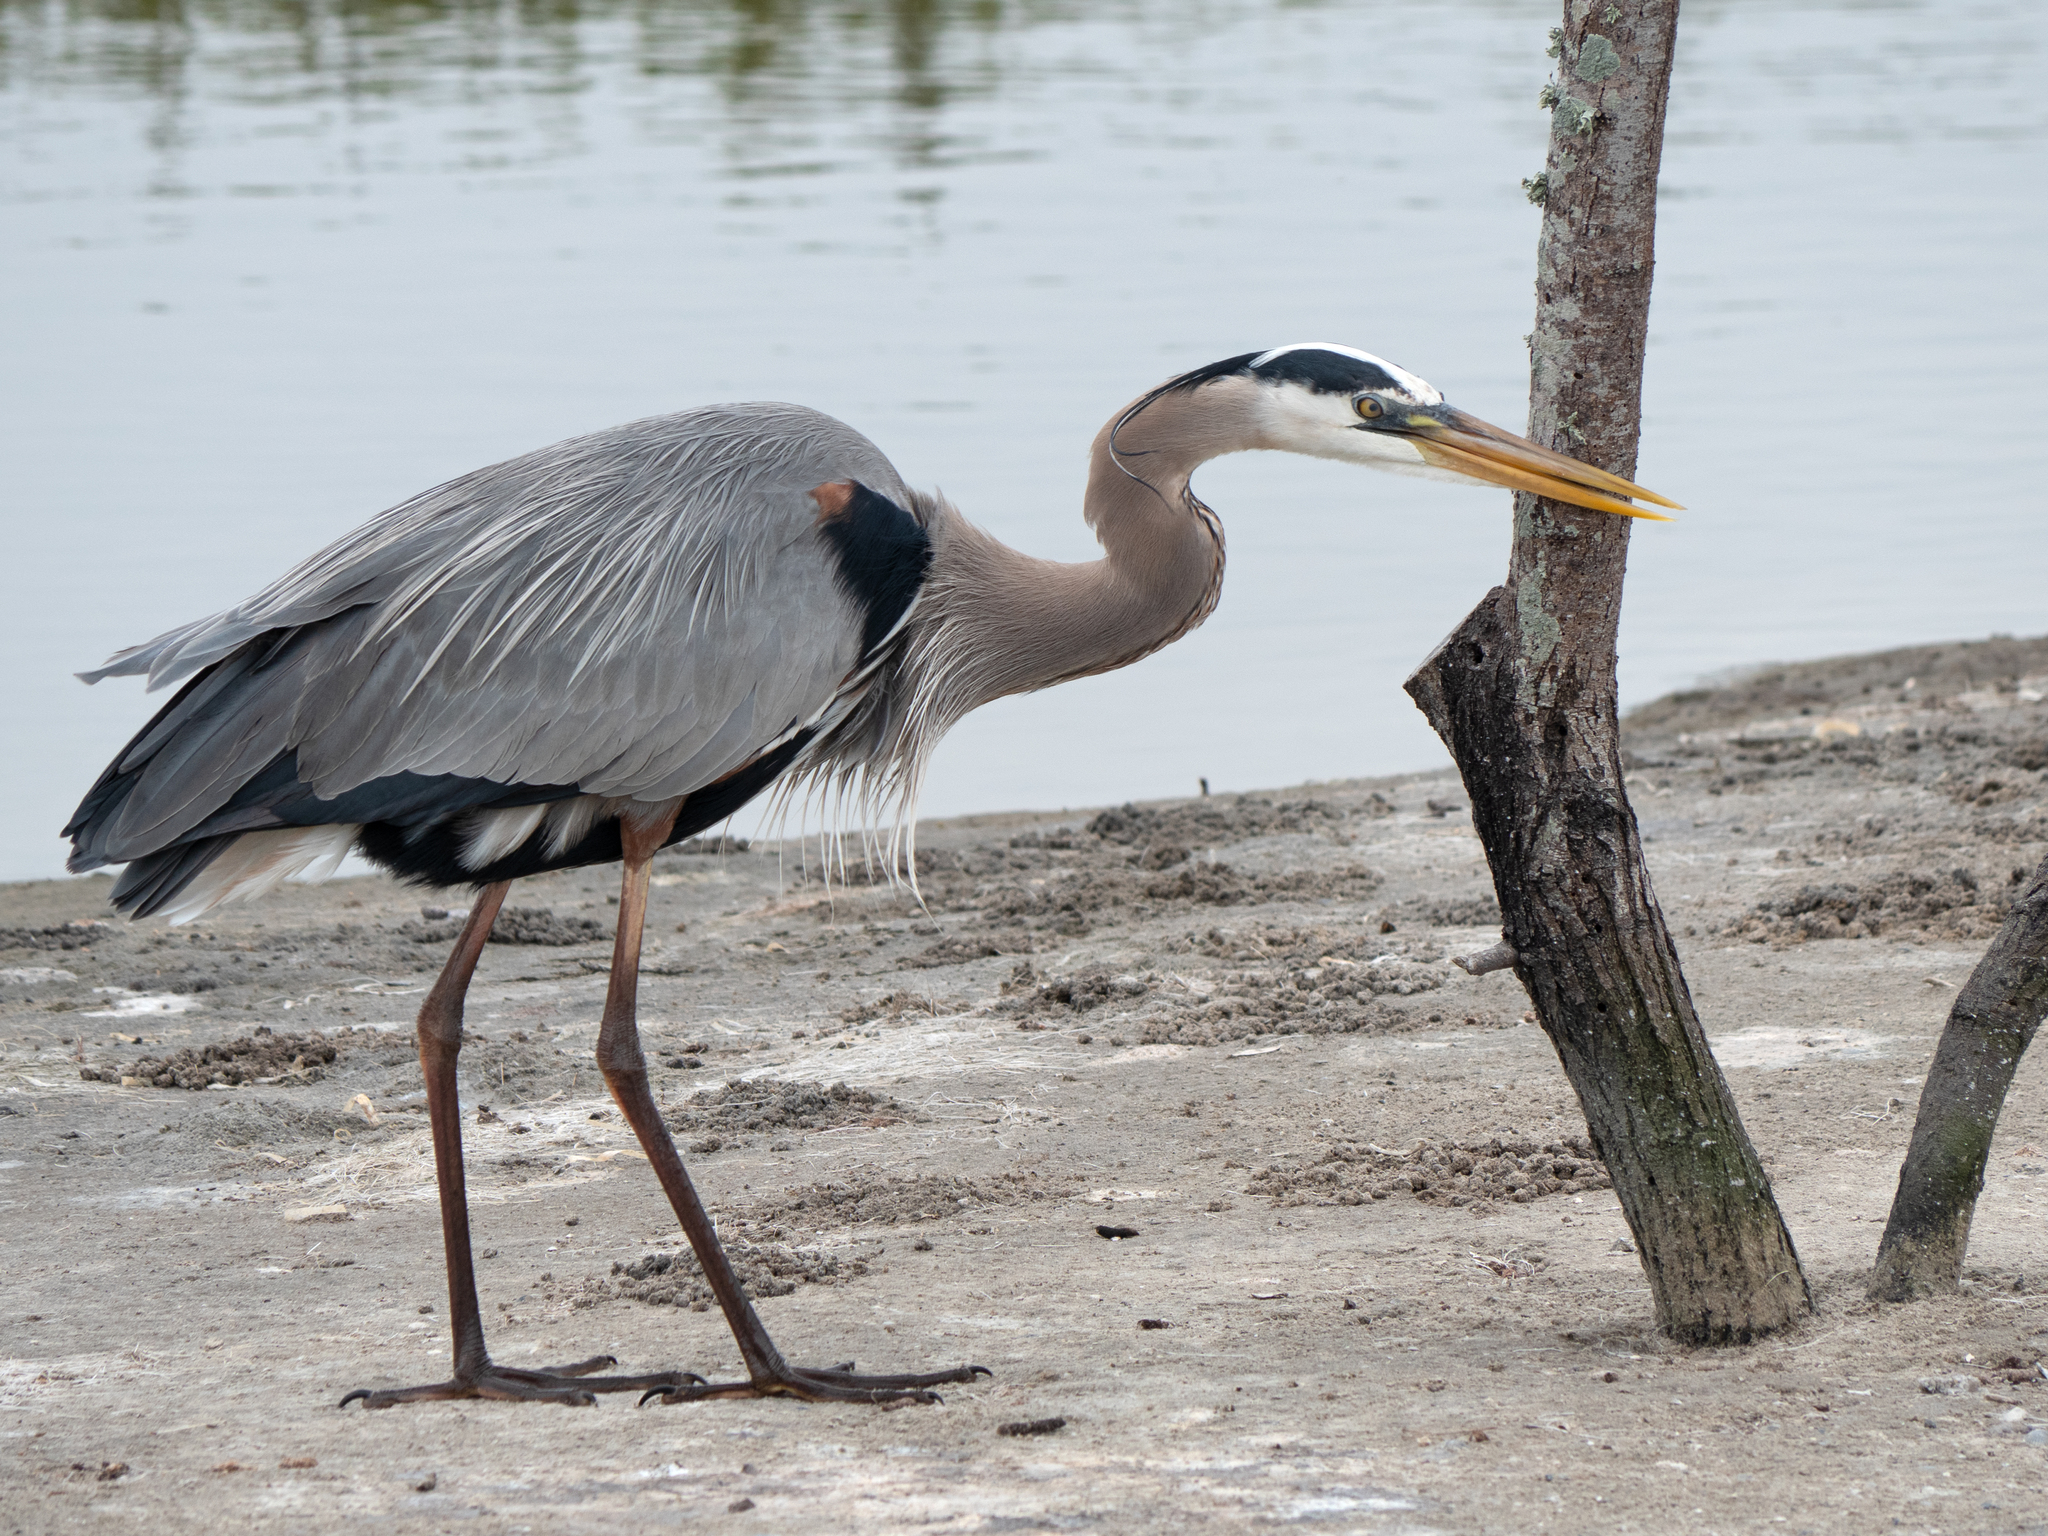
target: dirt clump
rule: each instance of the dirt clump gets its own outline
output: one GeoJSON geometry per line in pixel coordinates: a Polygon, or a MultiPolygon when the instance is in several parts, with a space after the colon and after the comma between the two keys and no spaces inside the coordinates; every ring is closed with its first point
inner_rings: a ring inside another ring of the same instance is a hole
{"type": "Polygon", "coordinates": [[[1015,879],[993,882],[966,898],[990,923],[1019,924],[1075,938],[1093,930],[1098,913],[1129,913],[1138,907],[1145,888],[1138,878],[1126,871],[1089,869],[1062,873],[1055,879],[1030,882],[1015,879]]]}
{"type": "Polygon", "coordinates": [[[1194,862],[1145,883],[1143,896],[1158,902],[1183,902],[1198,905],[1228,905],[1290,899],[1341,898],[1360,899],[1369,895],[1381,884],[1378,872],[1358,865],[1245,876],[1226,863],[1194,862]]]}
{"type": "Polygon", "coordinates": [[[1609,1173],[1586,1137],[1576,1136],[1548,1142],[1512,1136],[1461,1142],[1423,1140],[1404,1153],[1365,1142],[1343,1142],[1327,1149],[1314,1163],[1299,1167],[1268,1166],[1253,1175],[1245,1192],[1270,1197],[1282,1205],[1354,1205],[1408,1195],[1430,1205],[1485,1207],[1499,1201],[1523,1204],[1546,1196],[1612,1188],[1609,1173]]]}
{"type": "Polygon", "coordinates": [[[904,990],[897,990],[878,998],[856,1004],[842,1011],[840,1017],[844,1024],[859,1025],[881,1020],[893,1021],[907,1014],[935,1017],[962,1012],[973,1006],[970,999],[904,990]]]}
{"type": "Polygon", "coordinates": [[[608,939],[611,935],[606,925],[590,918],[562,916],[545,908],[508,908],[500,912],[489,939],[495,943],[543,946],[565,946],[608,939]]]}
{"type": "Polygon", "coordinates": [[[1247,876],[1228,863],[1182,860],[1176,866],[1149,876],[1117,868],[1078,870],[1050,880],[991,882],[967,899],[993,925],[1019,925],[1072,937],[1087,935],[1102,923],[1160,915],[1177,906],[1235,906],[1275,900],[1357,900],[1371,895],[1382,881],[1378,872],[1359,865],[1247,876]]]}
{"type": "Polygon", "coordinates": [[[360,1116],[338,1108],[309,1107],[272,1099],[235,1097],[167,1129],[200,1144],[237,1150],[286,1147],[304,1143],[332,1144],[337,1130],[344,1131],[351,1140],[377,1139],[392,1126],[390,1120],[373,1127],[360,1116]]]}
{"type": "MultiPolygon", "coordinates": [[[[1338,899],[1370,894],[1382,877],[1358,865],[1255,875],[1199,854],[1202,850],[1276,835],[1312,836],[1346,846],[1355,839],[1344,828],[1355,817],[1375,818],[1393,813],[1392,803],[1375,792],[1356,805],[1314,798],[1279,801],[1253,796],[1196,800],[1159,806],[1126,805],[1100,813],[1083,828],[1036,829],[1011,835],[1005,846],[918,851],[918,871],[935,909],[979,911],[990,924],[1046,929],[1071,938],[1084,935],[1114,915],[1154,916],[1162,905],[1237,905],[1264,899],[1338,899]]],[[[1019,944],[992,938],[973,958],[1019,951],[1019,944]]],[[[929,963],[950,963],[958,948],[944,948],[929,963]]]]}
{"type": "MultiPolygon", "coordinates": [[[[586,1308],[607,1300],[624,1299],[707,1312],[717,1303],[694,1252],[654,1253],[632,1262],[614,1262],[608,1279],[587,1278],[572,1299],[575,1307],[586,1308]]],[[[801,1285],[839,1285],[869,1273],[866,1261],[857,1257],[838,1258],[777,1243],[756,1244],[729,1240],[725,1247],[748,1297],[755,1300],[791,1294],[801,1285]]]]}
{"type": "Polygon", "coordinates": [[[1973,871],[1960,867],[1947,870],[1895,872],[1870,881],[1803,885],[1789,893],[1763,899],[1722,930],[1724,935],[1779,947],[1816,940],[1861,938],[1904,933],[1945,940],[1987,939],[1997,932],[2006,915],[2006,904],[1994,893],[1982,890],[1973,871]]]}
{"type": "MultiPolygon", "coordinates": [[[[1276,932],[1286,949],[1255,934],[1242,943],[1211,929],[1212,944],[1235,957],[1266,961],[1200,982],[1152,971],[1121,972],[1095,964],[1064,975],[1042,976],[1026,961],[1013,972],[992,1012],[1019,1018],[1021,1028],[1034,1021],[1086,1021],[1089,1028],[1118,1029],[1110,1043],[1125,1043],[1124,1030],[1138,1044],[1216,1045],[1264,1034],[1297,1033],[1314,1035],[1398,1032],[1447,1023],[1495,1029],[1513,1021],[1496,1010],[1401,1007],[1390,1000],[1416,998],[1440,990],[1453,974],[1441,960],[1383,953],[1363,963],[1300,944],[1307,934],[1276,932]]],[[[1361,941],[1328,935],[1334,948],[1372,948],[1361,941]]]]}
{"type": "Polygon", "coordinates": [[[279,1035],[260,1025],[253,1032],[224,1043],[182,1048],[164,1057],[142,1057],[130,1064],[80,1068],[83,1080],[201,1091],[217,1084],[232,1086],[289,1078],[303,1083],[317,1080],[344,1048],[344,1037],[331,1037],[318,1033],[279,1035]]]}
{"type": "Polygon", "coordinates": [[[714,1091],[696,1095],[669,1109],[663,1117],[671,1130],[707,1138],[718,1143],[699,1150],[716,1151],[729,1139],[755,1133],[786,1131],[818,1131],[853,1125],[879,1127],[903,1123],[917,1117],[914,1111],[890,1097],[836,1083],[828,1087],[810,1083],[757,1079],[731,1082],[714,1091]]]}
{"type": "MultiPolygon", "coordinates": [[[[1329,835],[1341,831],[1348,814],[1342,807],[1320,799],[1287,800],[1277,804],[1263,797],[1240,795],[1228,799],[1203,799],[1157,807],[1128,804],[1102,812],[1088,823],[1085,830],[1104,841],[1121,845],[1214,846],[1279,834],[1329,835]]],[[[1381,796],[1373,795],[1386,809],[1375,808],[1367,814],[1386,814],[1393,809],[1381,796]]]]}
{"type": "Polygon", "coordinates": [[[965,936],[953,935],[942,939],[919,954],[902,960],[900,964],[903,969],[931,969],[967,963],[975,960],[1031,951],[1031,942],[1022,936],[1005,935],[1001,943],[988,936],[965,936]]]}
{"type": "MultiPolygon", "coordinates": [[[[501,909],[488,936],[491,943],[558,947],[608,940],[611,935],[606,925],[590,918],[563,916],[545,908],[522,907],[501,909]]],[[[462,921],[446,917],[405,922],[398,929],[399,934],[418,943],[450,944],[461,932],[462,921]]]]}
{"type": "Polygon", "coordinates": [[[1464,898],[1422,900],[1403,904],[1401,910],[1404,915],[1436,927],[1498,927],[1502,921],[1502,913],[1497,899],[1491,893],[1486,895],[1464,898]]]}
{"type": "Polygon", "coordinates": [[[1150,881],[1143,887],[1144,895],[1154,900],[1190,902],[1196,904],[1231,905],[1243,902],[1253,893],[1253,884],[1229,865],[1221,862],[1184,864],[1172,873],[1150,881]]]}
{"type": "Polygon", "coordinates": [[[1055,1012],[1086,1013],[1113,1001],[1139,998],[1149,994],[1157,978],[1118,973],[1100,965],[1091,965],[1064,976],[1042,977],[1028,961],[1018,965],[1001,989],[1005,995],[994,1011],[1035,1015],[1055,1012]]]}
{"type": "Polygon", "coordinates": [[[100,920],[79,920],[55,925],[32,927],[19,926],[0,928],[0,951],[17,950],[58,950],[67,951],[87,948],[112,935],[114,925],[100,920]]]}
{"type": "Polygon", "coordinates": [[[1216,1046],[1269,1035],[1395,1034],[1452,1023],[1477,1028],[1503,1028],[1509,1021],[1495,1011],[1455,1012],[1411,1010],[1368,995],[1323,996],[1313,991],[1288,993],[1275,989],[1235,990],[1226,985],[1213,996],[1182,1005],[1170,1006],[1130,1023],[1135,1043],[1216,1046]]]}
{"type": "Polygon", "coordinates": [[[1062,1198],[1061,1194],[1035,1174],[1026,1172],[995,1180],[974,1180],[947,1175],[857,1177],[843,1182],[812,1184],[757,1206],[752,1217],[757,1222],[800,1221],[811,1226],[895,1225],[936,1220],[981,1208],[1062,1198]]]}

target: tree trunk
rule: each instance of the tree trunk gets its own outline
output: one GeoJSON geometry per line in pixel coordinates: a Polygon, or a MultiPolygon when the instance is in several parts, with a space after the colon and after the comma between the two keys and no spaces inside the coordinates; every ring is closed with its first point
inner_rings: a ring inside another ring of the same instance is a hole
{"type": "Polygon", "coordinates": [[[1914,1131],[1868,1290],[1874,1299],[1897,1300],[1957,1289],[1975,1203],[1981,1191],[1995,1125],[2019,1061],[2048,1010],[2048,861],[2044,861],[2015,903],[2002,928],[1954,1002],[1922,1092],[1914,1131]]]}
{"type": "MultiPolygon", "coordinates": [[[[1614,650],[1631,521],[1518,494],[1510,572],[1406,685],[1458,762],[1495,881],[1516,969],[1575,1089],[1638,1245],[1661,1327],[1688,1343],[1738,1343],[1783,1327],[1812,1309],[1808,1286],[1760,1165],[1705,1040],[1645,866],[1620,762],[1614,650]]],[[[1532,343],[1531,439],[1626,477],[1634,476],[1652,263],[1656,190],[1677,0],[1567,0],[1546,173],[1530,192],[1545,201],[1538,255],[1538,316],[1532,343]]]]}

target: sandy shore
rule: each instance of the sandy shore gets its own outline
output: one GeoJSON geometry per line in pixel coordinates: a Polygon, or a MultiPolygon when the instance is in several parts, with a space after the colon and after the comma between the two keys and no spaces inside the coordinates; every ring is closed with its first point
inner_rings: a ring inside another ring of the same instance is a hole
{"type": "MultiPolygon", "coordinates": [[[[925,825],[920,876],[930,912],[886,887],[824,888],[770,850],[671,853],[657,867],[641,1018],[676,1132],[787,1353],[890,1370],[977,1361],[995,1373],[934,1407],[888,1411],[761,1402],[578,1411],[476,1402],[337,1412],[344,1391],[445,1375],[445,1295],[411,1011],[446,952],[449,896],[367,879],[300,888],[180,930],[104,923],[102,880],[0,886],[0,1231],[7,1253],[0,1389],[0,1514],[11,1531],[73,1530],[127,1517],[156,1529],[779,1530],[2031,1531],[2048,1509],[2048,1060],[2025,1061],[1998,1134],[1962,1297],[1876,1309],[1860,1296],[1943,1011],[2001,918],[2008,885],[2048,853],[2048,642],[1988,641],[1794,667],[1658,702],[1631,717],[1632,789],[1654,873],[1707,1025],[1821,1298],[1810,1326],[1750,1349],[1687,1353],[1655,1335],[1641,1272],[1566,1083],[1511,974],[1467,978],[1447,961],[1497,937],[1490,881],[1450,773],[1057,816],[986,816],[925,825]],[[1005,1437],[1001,1425],[1057,1418],[1052,1434],[1005,1437]]],[[[464,1126],[485,1310],[496,1355],[514,1365],[613,1352],[626,1368],[732,1372],[737,1358],[591,1065],[615,877],[600,870],[522,884],[512,938],[489,947],[471,1001],[464,1126]]]]}

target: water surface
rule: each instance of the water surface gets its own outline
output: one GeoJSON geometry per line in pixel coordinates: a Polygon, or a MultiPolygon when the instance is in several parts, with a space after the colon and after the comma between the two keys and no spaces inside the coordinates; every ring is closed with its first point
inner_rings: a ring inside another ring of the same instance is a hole
{"type": "MultiPolygon", "coordinates": [[[[1192,4],[447,4],[0,0],[0,513],[8,540],[0,878],[54,873],[65,813],[151,706],[133,681],[82,688],[69,673],[183,620],[229,605],[367,515],[450,475],[581,431],[716,399],[794,398],[842,416],[1008,541],[1062,559],[1094,552],[1077,512],[1088,439],[1111,409],[1167,373],[1259,346],[1326,337],[1385,353],[1503,425],[1523,421],[1536,218],[1518,184],[1542,163],[1548,5],[1504,1],[1192,4]]],[[[1624,693],[1640,699],[1728,665],[2047,625],[2042,537],[2048,12],[2033,4],[1724,3],[1687,5],[1667,142],[1641,478],[1693,510],[1636,538],[1623,639],[1624,693]]],[[[1429,766],[1442,754],[1398,684],[1505,569],[1508,497],[1259,454],[1213,464],[1198,483],[1230,529],[1224,603],[1205,629],[1133,670],[989,707],[956,731],[933,765],[928,812],[1066,805],[1429,766]]]]}

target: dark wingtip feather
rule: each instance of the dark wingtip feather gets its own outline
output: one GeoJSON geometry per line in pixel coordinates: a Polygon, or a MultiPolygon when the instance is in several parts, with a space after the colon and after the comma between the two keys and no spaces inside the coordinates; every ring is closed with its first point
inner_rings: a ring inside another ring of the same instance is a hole
{"type": "Polygon", "coordinates": [[[171,902],[237,838],[235,833],[177,846],[130,862],[118,877],[110,895],[110,904],[118,911],[137,921],[155,914],[171,902]]]}

